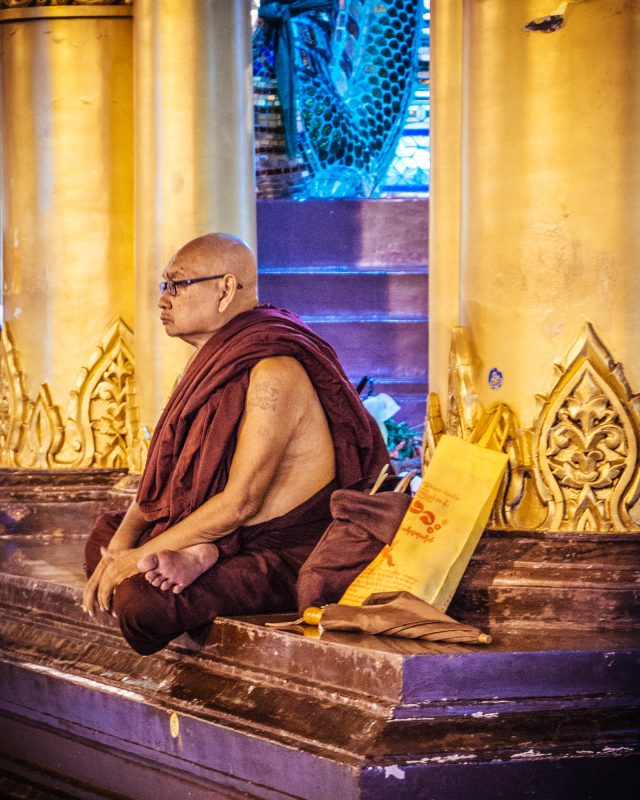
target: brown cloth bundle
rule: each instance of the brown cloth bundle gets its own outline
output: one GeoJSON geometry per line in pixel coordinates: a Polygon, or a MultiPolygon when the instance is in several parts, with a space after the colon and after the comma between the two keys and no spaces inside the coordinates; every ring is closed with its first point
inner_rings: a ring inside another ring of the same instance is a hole
{"type": "MultiPolygon", "coordinates": [[[[492,638],[474,626],[459,622],[408,592],[385,592],[370,595],[361,606],[351,606],[332,604],[321,610],[319,622],[325,630],[331,630],[364,632],[373,634],[443,642],[478,644],[489,644],[492,638]]],[[[317,624],[318,620],[312,613],[305,614],[305,619],[317,624]]]]}
{"type": "Polygon", "coordinates": [[[376,494],[369,495],[371,481],[360,481],[348,488],[334,491],[330,500],[331,523],[300,570],[297,585],[298,608],[301,614],[308,607],[338,602],[347,588],[356,577],[378,554],[385,545],[391,542],[411,501],[411,495],[393,491],[399,479],[392,477],[386,479],[376,494]]]}

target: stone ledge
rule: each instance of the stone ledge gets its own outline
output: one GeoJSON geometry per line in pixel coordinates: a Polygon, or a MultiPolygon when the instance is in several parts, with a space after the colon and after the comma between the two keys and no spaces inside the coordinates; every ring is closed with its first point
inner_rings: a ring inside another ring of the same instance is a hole
{"type": "MultiPolygon", "coordinates": [[[[588,751],[603,764],[614,757],[623,772],[637,761],[638,676],[640,648],[634,631],[608,635],[540,636],[501,634],[489,649],[334,633],[313,637],[263,627],[264,619],[217,619],[202,646],[184,637],[161,653],[146,658],[133,653],[122,640],[112,617],[89,622],[79,609],[80,588],[7,573],[0,577],[0,629],[1,713],[17,728],[33,726],[39,737],[70,738],[85,755],[75,764],[72,778],[91,782],[94,767],[86,752],[99,756],[106,747],[111,758],[155,767],[219,787],[241,787],[253,797],[348,798],[362,797],[397,798],[399,775],[422,776],[420,785],[432,786],[433,776],[447,766],[447,774],[482,765],[505,785],[532,761],[559,775],[565,788],[570,765],[588,751]],[[173,713],[178,714],[180,737],[172,737],[169,722],[173,713]]],[[[21,753],[21,760],[44,766],[39,746],[21,753]]],[[[430,797],[451,797],[448,779],[430,797]]],[[[544,798],[568,796],[548,786],[544,798]]],[[[10,746],[4,756],[10,761],[18,756],[10,746]]]]}
{"type": "Polygon", "coordinates": [[[264,617],[216,620],[204,642],[182,637],[161,653],[142,658],[128,648],[111,617],[89,620],[80,608],[82,539],[97,508],[126,505],[137,480],[116,475],[76,476],[32,473],[12,476],[0,486],[3,513],[11,523],[0,537],[0,713],[5,733],[0,746],[0,770],[20,781],[32,774],[38,786],[67,789],[75,797],[125,796],[157,799],[165,788],[177,796],[322,800],[415,800],[420,797],[466,800],[473,785],[474,799],[519,796],[524,782],[534,799],[609,798],[614,774],[617,798],[626,798],[623,779],[637,774],[640,647],[637,610],[640,537],[636,534],[604,536],[486,531],[450,610],[453,615],[489,629],[495,640],[488,649],[298,628],[288,631],[266,628],[264,617]],[[11,505],[24,485],[32,488],[23,498],[28,515],[11,517],[11,505]],[[97,487],[95,499],[76,502],[90,486],[97,487]]]}

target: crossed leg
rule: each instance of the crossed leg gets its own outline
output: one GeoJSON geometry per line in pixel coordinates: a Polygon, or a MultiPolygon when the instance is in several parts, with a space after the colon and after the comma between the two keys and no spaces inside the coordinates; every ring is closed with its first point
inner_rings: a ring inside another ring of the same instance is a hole
{"type": "Polygon", "coordinates": [[[181,592],[163,591],[139,574],[125,580],[118,586],[114,596],[114,610],[124,637],[137,652],[146,655],[158,651],[183,632],[198,630],[219,615],[241,615],[295,610],[295,582],[301,559],[297,553],[263,551],[241,554],[232,558],[223,558],[197,578],[181,592]]]}

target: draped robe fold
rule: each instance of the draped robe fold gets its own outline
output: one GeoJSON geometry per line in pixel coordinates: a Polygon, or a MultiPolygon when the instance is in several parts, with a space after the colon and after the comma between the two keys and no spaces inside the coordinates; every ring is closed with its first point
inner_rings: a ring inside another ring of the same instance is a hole
{"type": "MultiPolygon", "coordinates": [[[[183,632],[201,628],[220,614],[238,615],[296,609],[295,588],[297,572],[330,522],[329,501],[332,490],[376,474],[389,457],[376,422],[368,414],[343,371],[332,348],[293,314],[266,305],[238,315],[208,340],[185,370],[156,426],[136,498],[149,526],[137,544],[142,544],[170,528],[226,486],[252,367],[265,357],[292,356],[305,368],[325,412],[335,451],[336,481],[281,517],[253,526],[246,526],[216,541],[222,555],[218,562],[178,595],[152,586],[139,574],[118,585],[113,602],[123,635],[136,651],[147,655],[160,649],[183,632]]],[[[108,545],[125,512],[108,512],[97,519],[85,549],[85,565],[90,575],[100,560],[100,546],[108,545]]]]}

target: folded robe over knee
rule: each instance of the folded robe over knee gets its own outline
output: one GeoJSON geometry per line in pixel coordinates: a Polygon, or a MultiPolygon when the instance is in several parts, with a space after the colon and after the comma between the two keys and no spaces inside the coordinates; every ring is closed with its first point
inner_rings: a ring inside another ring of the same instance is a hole
{"type": "MultiPolygon", "coordinates": [[[[389,458],[376,421],[368,414],[340,366],[333,349],[293,314],[266,305],[238,315],[213,335],[198,352],[172,394],[154,432],[137,496],[138,504],[150,526],[139,543],[154,538],[185,517],[226,486],[252,367],[263,358],[286,355],[297,359],[306,370],[324,409],[333,441],[336,461],[336,481],[287,514],[259,525],[245,527],[217,541],[222,559],[178,596],[153,587],[140,574],[123,582],[116,590],[114,602],[123,635],[136,651],[147,654],[157,651],[181,633],[212,621],[217,614],[244,614],[295,609],[295,583],[298,570],[331,520],[328,500],[332,490],[376,474],[389,458]]],[[[100,546],[108,544],[125,512],[108,512],[97,519],[84,552],[87,571],[90,575],[100,560],[100,546]]]]}

